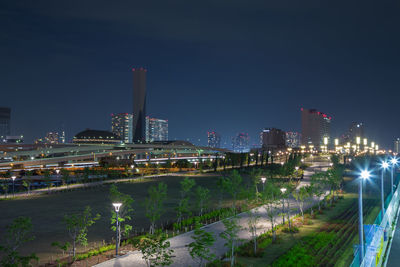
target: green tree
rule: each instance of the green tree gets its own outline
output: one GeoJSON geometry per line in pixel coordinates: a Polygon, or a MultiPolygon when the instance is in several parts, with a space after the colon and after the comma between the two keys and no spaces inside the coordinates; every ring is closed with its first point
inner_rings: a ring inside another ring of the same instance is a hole
{"type": "Polygon", "coordinates": [[[233,170],[230,176],[224,179],[223,182],[224,191],[228,193],[232,198],[232,208],[235,213],[236,213],[236,202],[241,191],[242,187],[242,178],[238,171],[237,170],[233,170]]]}
{"type": "MultiPolygon", "coordinates": [[[[119,227],[118,231],[119,235],[117,240],[120,241],[122,235],[128,237],[133,228],[130,222],[132,219],[132,215],[134,210],[132,206],[134,202],[133,198],[129,195],[120,192],[115,184],[110,186],[109,196],[112,203],[122,203],[122,206],[120,207],[118,219],[118,227],[119,227]]],[[[113,207],[111,211],[111,229],[116,232],[116,213],[113,207]]]]}
{"type": "Polygon", "coordinates": [[[178,222],[179,224],[182,220],[184,215],[190,215],[189,205],[190,195],[191,190],[195,185],[195,180],[193,179],[189,179],[187,176],[185,179],[181,181],[181,189],[180,193],[181,195],[180,199],[178,203],[178,207],[176,208],[177,214],[178,222]]]}
{"type": "Polygon", "coordinates": [[[281,196],[280,190],[273,183],[269,182],[265,184],[265,189],[261,195],[261,197],[262,201],[265,206],[267,213],[267,215],[271,223],[271,228],[273,235],[273,241],[277,240],[276,239],[276,218],[279,213],[279,208],[278,210],[277,205],[280,199],[280,194],[281,196]]]}
{"type": "Polygon", "coordinates": [[[3,181],[0,186],[1,186],[1,188],[4,192],[5,198],[9,197],[8,196],[8,193],[9,185],[7,181],[3,181]]]}
{"type": "Polygon", "coordinates": [[[255,191],[255,195],[257,199],[259,194],[258,187],[259,182],[260,184],[262,174],[260,169],[254,168],[253,168],[250,173],[250,177],[252,186],[254,186],[255,191]]]}
{"type": "Polygon", "coordinates": [[[30,193],[31,181],[26,179],[25,178],[22,182],[23,188],[24,186],[27,190],[28,192],[28,196],[30,193]]]}
{"type": "Polygon", "coordinates": [[[203,266],[204,261],[208,262],[213,261],[217,256],[211,252],[210,247],[215,243],[215,238],[213,234],[202,229],[200,223],[196,220],[194,234],[191,236],[194,241],[187,245],[191,256],[194,260],[198,262],[200,267],[203,266]]]}
{"type": "Polygon", "coordinates": [[[6,227],[6,233],[3,239],[6,242],[0,246],[0,251],[3,255],[0,262],[1,266],[7,267],[22,266],[31,266],[30,263],[33,260],[38,260],[38,257],[33,253],[28,256],[21,256],[18,250],[25,243],[34,240],[35,237],[32,234],[32,227],[31,219],[27,217],[19,217],[14,219],[12,223],[6,227]]]}
{"type": "Polygon", "coordinates": [[[149,234],[144,237],[142,237],[136,246],[142,254],[142,258],[145,260],[147,267],[160,266],[167,266],[173,263],[172,257],[173,251],[170,247],[170,243],[167,239],[167,234],[160,232],[155,234],[149,234]]]}
{"type": "Polygon", "coordinates": [[[62,250],[63,255],[63,257],[65,253],[68,252],[71,246],[72,245],[68,242],[64,242],[66,243],[62,244],[58,242],[53,242],[52,241],[51,246],[58,248],[62,250]]]}
{"type": "Polygon", "coordinates": [[[198,210],[199,214],[199,216],[202,216],[204,211],[208,206],[210,197],[210,190],[207,188],[200,186],[199,185],[196,189],[195,193],[196,197],[196,209],[198,210]]]}
{"type": "Polygon", "coordinates": [[[148,196],[145,200],[145,207],[146,211],[145,216],[149,219],[150,223],[150,228],[149,233],[154,235],[156,222],[159,220],[164,211],[164,209],[163,204],[167,196],[167,185],[164,183],[160,182],[157,187],[155,186],[150,186],[148,190],[148,196]]]}
{"type": "Polygon", "coordinates": [[[88,228],[96,222],[100,218],[100,214],[95,215],[97,216],[92,216],[90,206],[86,206],[84,211],[81,213],[77,213],[68,215],[64,215],[64,221],[66,225],[67,230],[72,240],[72,252],[74,259],[76,254],[76,245],[79,244],[83,245],[87,245],[87,236],[88,228]]]}
{"type": "Polygon", "coordinates": [[[296,201],[299,207],[302,216],[302,220],[304,223],[304,204],[308,196],[308,191],[306,187],[302,187],[297,190],[294,190],[292,193],[292,194],[296,201]]]}
{"type": "Polygon", "coordinates": [[[43,175],[44,181],[46,184],[48,188],[48,191],[50,191],[50,187],[52,186],[51,175],[50,171],[46,169],[45,171],[44,169],[43,175]]]}
{"type": "Polygon", "coordinates": [[[258,208],[254,208],[256,209],[251,209],[247,211],[248,217],[247,221],[248,225],[248,229],[251,235],[251,237],[253,241],[254,249],[254,255],[256,255],[257,249],[257,226],[259,222],[260,218],[258,208]]]}
{"type": "Polygon", "coordinates": [[[220,233],[220,237],[226,240],[226,243],[223,245],[228,248],[228,252],[230,256],[231,264],[230,266],[234,266],[235,262],[235,251],[236,247],[241,241],[238,234],[242,228],[239,224],[237,216],[226,219],[222,221],[225,227],[224,231],[220,233]]]}
{"type": "Polygon", "coordinates": [[[70,180],[70,175],[69,171],[65,169],[61,169],[61,178],[64,185],[65,183],[68,189],[68,184],[70,180]]]}

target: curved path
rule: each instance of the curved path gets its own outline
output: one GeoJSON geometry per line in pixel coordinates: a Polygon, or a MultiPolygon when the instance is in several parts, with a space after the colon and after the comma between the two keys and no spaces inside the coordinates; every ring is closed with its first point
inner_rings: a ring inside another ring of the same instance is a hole
{"type": "MultiPolygon", "coordinates": [[[[194,240],[190,237],[193,235],[193,231],[192,231],[167,239],[170,241],[171,247],[174,251],[173,255],[174,255],[172,266],[197,266],[198,264],[191,257],[186,246],[194,240]]],[[[146,266],[145,262],[142,258],[142,254],[138,251],[132,251],[125,255],[111,260],[106,261],[97,265],[99,267],[117,267],[140,266],[146,266]]],[[[202,228],[213,233],[216,240],[212,248],[212,252],[221,257],[227,250],[225,246],[224,247],[225,240],[218,236],[219,234],[224,231],[224,227],[223,222],[219,221],[205,226],[202,228]]],[[[329,166],[329,162],[316,162],[304,172],[304,178],[300,183],[298,187],[306,186],[310,181],[310,177],[315,171],[326,170],[329,166]]],[[[265,208],[261,207],[257,209],[260,216],[257,233],[261,233],[270,229],[271,225],[265,208]]],[[[249,231],[244,228],[248,227],[247,220],[248,214],[245,212],[238,215],[240,224],[244,229],[239,232],[239,238],[246,240],[250,240],[251,237],[249,231]]],[[[290,207],[293,209],[299,208],[293,199],[290,199],[290,207]]],[[[282,223],[282,217],[277,215],[276,220],[278,224],[282,223]]],[[[319,199],[315,199],[314,202],[319,201],[319,199]]]]}

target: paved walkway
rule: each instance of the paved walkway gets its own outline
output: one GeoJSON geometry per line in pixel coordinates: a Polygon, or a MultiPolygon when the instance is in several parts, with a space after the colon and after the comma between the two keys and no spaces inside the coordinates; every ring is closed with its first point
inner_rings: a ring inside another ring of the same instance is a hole
{"type": "MultiPolygon", "coordinates": [[[[170,266],[197,266],[199,263],[194,262],[190,255],[186,246],[194,240],[190,237],[193,235],[193,231],[192,231],[174,237],[169,239],[171,247],[174,251],[173,264],[170,266]]],[[[133,251],[123,256],[101,263],[95,266],[102,267],[117,267],[140,266],[146,266],[145,262],[142,258],[142,254],[138,251],[133,251]]],[[[226,252],[226,247],[224,246],[225,240],[219,237],[219,234],[224,231],[224,227],[223,223],[219,221],[204,227],[208,232],[212,232],[216,239],[211,251],[220,257],[226,252]]],[[[328,162],[315,162],[310,168],[305,171],[304,175],[304,179],[300,182],[299,187],[307,185],[310,181],[310,177],[315,171],[326,170],[328,166],[328,162]]],[[[260,216],[260,221],[257,232],[261,233],[271,228],[271,225],[267,215],[267,211],[263,206],[257,209],[260,216]]],[[[240,225],[245,228],[248,227],[247,221],[248,215],[246,212],[239,215],[240,219],[239,220],[240,225]]],[[[243,229],[239,233],[240,238],[247,240],[251,239],[250,233],[247,229],[243,229]]],[[[293,209],[298,209],[297,205],[292,198],[290,201],[290,207],[293,209]]],[[[278,224],[282,223],[282,217],[277,215],[276,220],[278,224]]],[[[294,212],[290,215],[293,216],[294,212]]],[[[316,198],[315,201],[319,201],[316,198]]]]}
{"type": "Polygon", "coordinates": [[[400,215],[397,219],[396,227],[392,241],[390,249],[388,252],[389,258],[388,258],[386,266],[389,267],[396,267],[400,266],[400,215]]]}

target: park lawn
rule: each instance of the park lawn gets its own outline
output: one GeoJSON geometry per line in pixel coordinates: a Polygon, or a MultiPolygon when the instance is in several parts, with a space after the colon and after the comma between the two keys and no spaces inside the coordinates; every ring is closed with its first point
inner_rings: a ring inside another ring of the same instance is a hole
{"type": "MultiPolygon", "coordinates": [[[[263,256],[259,258],[251,257],[238,257],[238,262],[245,266],[266,266],[270,264],[275,260],[285,253],[295,245],[300,239],[305,237],[313,233],[318,231],[330,221],[338,216],[343,213],[351,207],[355,200],[356,195],[349,193],[344,193],[344,198],[335,203],[334,207],[328,207],[323,210],[323,214],[319,214],[315,219],[311,219],[312,224],[306,224],[299,227],[299,232],[295,234],[283,233],[280,228],[277,233],[277,242],[268,246],[265,250],[263,256]]],[[[301,218],[297,216],[296,221],[300,222],[301,218]]]]}
{"type": "MultiPolygon", "coordinates": [[[[10,224],[12,220],[20,216],[26,216],[32,218],[33,232],[36,238],[32,241],[26,244],[21,250],[23,254],[31,253],[35,253],[39,256],[41,264],[62,256],[61,252],[50,244],[55,241],[62,242],[71,241],[65,228],[63,221],[64,215],[83,211],[84,207],[88,205],[92,207],[92,214],[100,213],[101,219],[89,228],[88,238],[90,245],[85,248],[79,248],[77,252],[100,246],[101,244],[110,242],[114,234],[110,229],[110,220],[112,208],[111,202],[109,198],[109,191],[110,185],[103,185],[96,187],[89,187],[85,189],[78,189],[68,192],[60,192],[47,195],[39,195],[22,199],[11,199],[0,201],[0,208],[1,212],[0,221],[0,239],[4,234],[5,230],[5,226],[10,224]]],[[[144,204],[148,189],[151,185],[155,185],[161,181],[167,184],[168,188],[168,197],[165,203],[165,213],[161,220],[164,225],[176,219],[175,208],[179,199],[180,181],[185,178],[182,176],[168,176],[164,177],[144,179],[141,181],[118,183],[118,189],[122,192],[131,195],[135,201],[133,205],[134,211],[132,225],[137,231],[148,230],[149,223],[145,215],[145,211],[144,204]]],[[[217,208],[220,193],[216,185],[218,176],[214,174],[204,174],[204,175],[191,177],[196,180],[196,185],[200,185],[209,189],[211,197],[210,202],[210,208],[217,208]]],[[[230,205],[228,198],[225,194],[224,206],[230,205]]],[[[248,180],[244,174],[243,179],[247,184],[248,180]]],[[[157,226],[161,226],[159,221],[157,226]]]]}

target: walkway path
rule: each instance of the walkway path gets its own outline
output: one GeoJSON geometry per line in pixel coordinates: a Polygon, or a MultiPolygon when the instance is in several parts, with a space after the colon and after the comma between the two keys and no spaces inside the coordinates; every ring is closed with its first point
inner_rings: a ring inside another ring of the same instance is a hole
{"type": "MultiPolygon", "coordinates": [[[[193,241],[191,237],[193,235],[193,231],[192,231],[174,237],[169,239],[172,248],[174,252],[173,264],[170,266],[196,266],[198,265],[191,257],[186,246],[193,241]]],[[[146,266],[145,262],[142,258],[142,254],[138,251],[133,251],[123,256],[101,263],[95,266],[102,267],[117,267],[140,266],[146,266]]],[[[212,232],[216,239],[211,251],[220,257],[226,252],[226,247],[224,246],[225,240],[219,237],[219,234],[224,231],[224,227],[223,223],[219,221],[204,227],[208,232],[212,232]]],[[[316,171],[325,170],[329,166],[327,162],[316,162],[304,172],[304,179],[300,182],[299,187],[309,184],[311,175],[316,171]]],[[[258,211],[260,218],[260,222],[258,226],[258,233],[260,233],[271,228],[266,209],[264,207],[260,207],[258,211]]],[[[247,221],[248,215],[247,213],[241,213],[239,221],[240,225],[245,228],[248,227],[247,221]]],[[[251,237],[249,231],[244,229],[239,232],[239,237],[248,241],[251,237]]],[[[294,200],[291,198],[290,203],[291,208],[298,208],[294,200]]],[[[277,216],[276,220],[279,225],[282,221],[281,216],[277,216]]]]}

